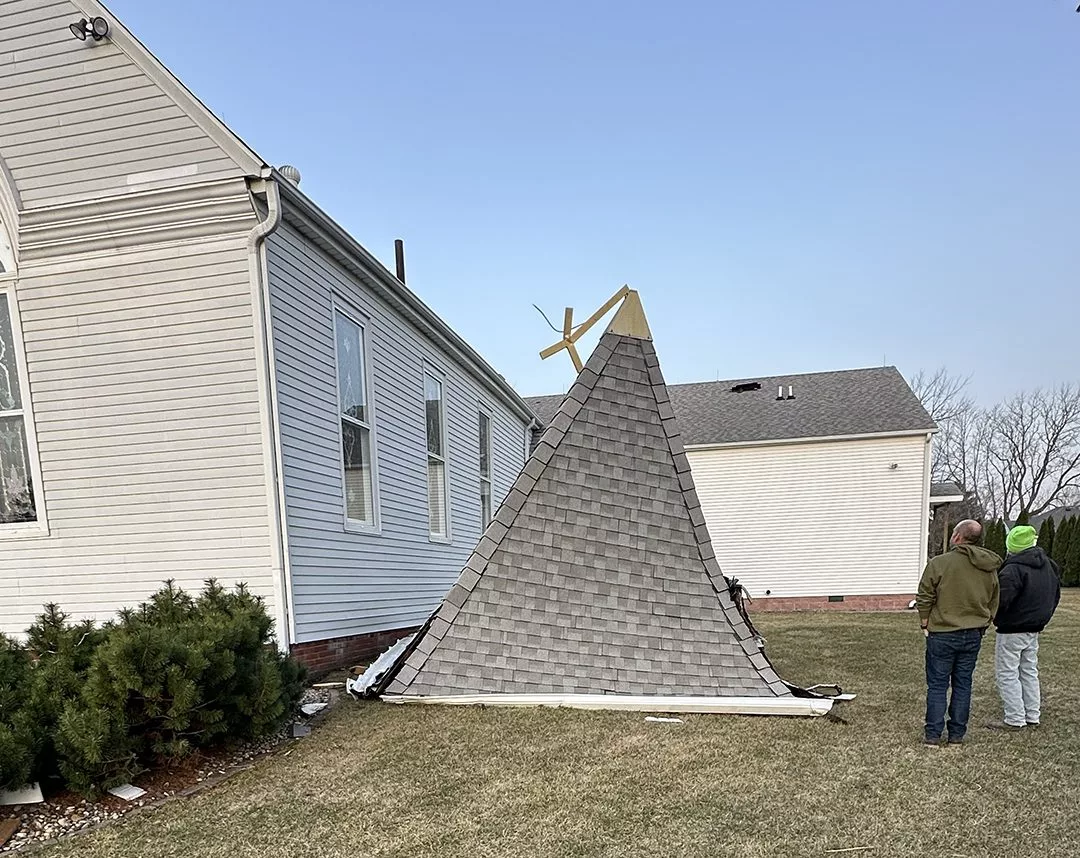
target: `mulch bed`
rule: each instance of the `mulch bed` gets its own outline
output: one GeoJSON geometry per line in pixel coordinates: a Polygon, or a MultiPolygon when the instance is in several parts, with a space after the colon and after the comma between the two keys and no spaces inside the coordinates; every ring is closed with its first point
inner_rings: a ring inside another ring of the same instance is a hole
{"type": "MultiPolygon", "coordinates": [[[[199,752],[158,769],[145,772],[134,780],[134,785],[146,790],[146,794],[131,802],[108,794],[91,801],[68,790],[49,794],[46,788],[46,799],[44,803],[0,807],[0,833],[4,832],[4,823],[18,819],[18,827],[5,843],[0,843],[0,854],[15,852],[56,838],[70,837],[148,806],[191,795],[254,765],[262,758],[275,753],[294,741],[287,726],[278,732],[255,743],[199,752]]],[[[330,689],[311,688],[305,692],[302,703],[333,703],[337,694],[330,689]]],[[[312,718],[299,717],[304,723],[316,720],[328,710],[324,710],[312,718]]]]}

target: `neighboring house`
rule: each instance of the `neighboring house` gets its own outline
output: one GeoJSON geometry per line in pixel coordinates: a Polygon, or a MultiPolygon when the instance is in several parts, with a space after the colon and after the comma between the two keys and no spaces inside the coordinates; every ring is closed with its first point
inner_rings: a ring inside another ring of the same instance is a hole
{"type": "Polygon", "coordinates": [[[1080,506],[1072,505],[1064,505],[1053,508],[1047,511],[1030,517],[1030,524],[1038,530],[1047,519],[1053,519],[1055,528],[1060,527],[1065,520],[1075,516],[1080,515],[1080,506]]]}
{"type": "Polygon", "coordinates": [[[274,171],[215,117],[95,0],[16,0],[4,4],[0,86],[0,633],[20,633],[48,601],[77,616],[106,620],[171,578],[191,589],[210,577],[247,584],[268,602],[281,640],[317,667],[354,657],[399,630],[421,624],[452,584],[492,513],[524,464],[532,413],[506,382],[420,300],[298,189],[294,170],[274,171]],[[69,26],[100,16],[109,24],[107,38],[78,40],[69,26]]]}
{"type": "Polygon", "coordinates": [[[954,482],[931,483],[930,503],[932,508],[962,502],[967,498],[962,488],[954,482]]]}
{"type": "Polygon", "coordinates": [[[964,503],[967,499],[963,490],[956,482],[940,482],[931,484],[929,503],[931,514],[931,535],[928,545],[928,552],[932,556],[945,553],[949,550],[952,530],[959,521],[963,519],[964,508],[957,505],[964,503]]]}
{"type": "MultiPolygon", "coordinates": [[[[895,367],[668,386],[716,554],[726,575],[737,578],[748,590],[757,609],[823,606],[880,608],[905,607],[914,594],[927,554],[930,487],[930,448],[936,426],[895,367]]],[[[526,399],[543,422],[554,413],[561,396],[526,399]]]]}

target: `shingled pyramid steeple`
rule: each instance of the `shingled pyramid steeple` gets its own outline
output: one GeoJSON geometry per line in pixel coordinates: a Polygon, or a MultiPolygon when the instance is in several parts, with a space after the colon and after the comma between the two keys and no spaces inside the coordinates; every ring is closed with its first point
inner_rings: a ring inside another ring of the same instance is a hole
{"type": "Polygon", "coordinates": [[[407,699],[499,695],[629,695],[633,696],[775,698],[789,695],[729,594],[728,584],[717,563],[638,294],[631,292],[576,380],[458,580],[435,613],[380,684],[385,694],[407,699]]]}

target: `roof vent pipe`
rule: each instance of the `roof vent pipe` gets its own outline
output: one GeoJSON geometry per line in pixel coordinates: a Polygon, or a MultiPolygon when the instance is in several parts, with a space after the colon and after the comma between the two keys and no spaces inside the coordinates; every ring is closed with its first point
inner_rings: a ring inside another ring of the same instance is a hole
{"type": "Polygon", "coordinates": [[[395,246],[396,277],[402,284],[406,284],[405,266],[404,247],[403,240],[396,238],[395,246]]]}
{"type": "Polygon", "coordinates": [[[783,385],[778,385],[777,401],[783,401],[784,397],[783,385]]]}
{"type": "Polygon", "coordinates": [[[791,400],[795,399],[795,395],[793,389],[793,385],[788,385],[787,399],[791,400]]]}
{"type": "Polygon", "coordinates": [[[282,176],[284,178],[293,185],[298,187],[301,180],[301,173],[295,166],[289,165],[282,165],[278,171],[282,176]]]}

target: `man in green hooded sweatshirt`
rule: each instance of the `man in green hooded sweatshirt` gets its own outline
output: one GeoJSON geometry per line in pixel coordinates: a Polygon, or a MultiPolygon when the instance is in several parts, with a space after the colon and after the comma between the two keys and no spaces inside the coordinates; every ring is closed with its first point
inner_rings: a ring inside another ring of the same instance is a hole
{"type": "Polygon", "coordinates": [[[922,627],[926,635],[926,666],[927,694],[925,742],[928,746],[939,747],[945,727],[946,708],[948,712],[948,744],[957,745],[963,743],[969,717],[973,676],[983,635],[997,611],[999,599],[999,582],[997,572],[1002,560],[997,554],[978,545],[983,529],[977,521],[965,520],[956,525],[952,535],[950,551],[931,560],[925,570],[919,585],[916,603],[922,627]],[[946,700],[951,685],[951,699],[946,700]]]}

